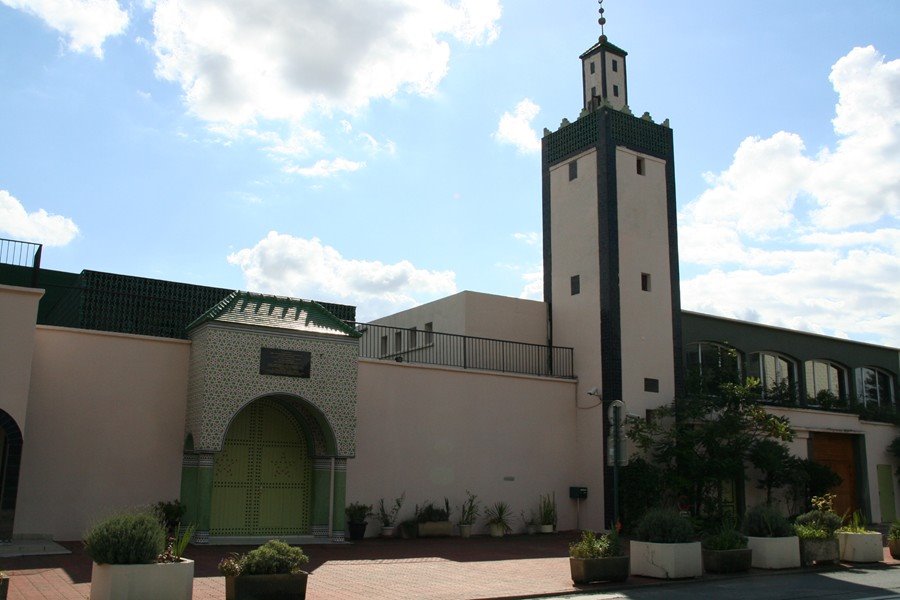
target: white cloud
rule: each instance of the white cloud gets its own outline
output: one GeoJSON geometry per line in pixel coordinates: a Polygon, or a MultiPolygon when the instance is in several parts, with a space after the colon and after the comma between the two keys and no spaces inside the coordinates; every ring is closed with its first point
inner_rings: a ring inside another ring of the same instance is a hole
{"type": "Polygon", "coordinates": [[[346,259],[336,249],[323,244],[318,238],[304,239],[273,231],[251,248],[243,249],[228,256],[228,262],[242,269],[248,288],[265,292],[320,300],[358,304],[359,310],[358,319],[367,320],[414,306],[424,301],[456,292],[455,275],[452,271],[431,271],[417,268],[407,259],[390,265],[375,261],[346,259]]]}
{"type": "Polygon", "coordinates": [[[3,4],[36,16],[44,21],[50,27],[68,37],[67,47],[76,52],[91,52],[100,59],[103,54],[102,46],[106,39],[123,33],[129,22],[129,14],[121,9],[116,0],[0,0],[3,4]]]}
{"type": "Polygon", "coordinates": [[[404,93],[431,95],[448,71],[451,38],[463,43],[490,43],[496,36],[501,9],[499,0],[464,0],[459,4],[443,0],[369,0],[321,2],[314,0],[260,0],[250,3],[240,0],[158,0],[153,17],[158,76],[181,85],[190,111],[208,122],[249,123],[265,120],[301,121],[310,111],[352,113],[365,107],[372,101],[404,93]]]}
{"type": "Polygon", "coordinates": [[[6,190],[0,190],[0,230],[18,240],[40,243],[50,246],[63,246],[72,241],[79,232],[77,225],[70,219],[62,216],[49,214],[43,209],[28,214],[23,205],[6,190]]]}
{"type": "Polygon", "coordinates": [[[513,234],[513,238],[524,243],[532,246],[540,244],[542,241],[542,235],[537,232],[518,232],[513,234]]]}
{"type": "Polygon", "coordinates": [[[710,188],[685,206],[679,216],[679,243],[682,262],[707,269],[681,282],[683,308],[835,335],[845,335],[900,347],[900,172],[900,60],[888,61],[873,48],[856,48],[835,63],[830,78],[839,97],[833,124],[838,140],[834,149],[825,148],[811,157],[799,135],[781,131],[766,139],[751,137],[741,143],[730,166],[723,173],[706,175],[710,188]]]}
{"type": "Polygon", "coordinates": [[[522,275],[522,279],[526,282],[521,292],[519,297],[523,299],[529,299],[543,301],[544,283],[542,266],[538,265],[535,270],[530,270],[522,275]]]}
{"type": "Polygon", "coordinates": [[[290,173],[295,173],[305,177],[310,177],[327,178],[342,172],[353,172],[365,167],[365,162],[357,162],[338,157],[332,160],[323,159],[318,161],[311,167],[286,166],[284,170],[290,173]]]}
{"type": "Polygon", "coordinates": [[[497,130],[493,134],[494,139],[501,143],[513,145],[520,153],[535,153],[541,151],[541,142],[536,131],[532,128],[532,122],[540,111],[540,107],[529,99],[525,98],[517,104],[512,113],[504,112],[499,121],[497,130]]]}

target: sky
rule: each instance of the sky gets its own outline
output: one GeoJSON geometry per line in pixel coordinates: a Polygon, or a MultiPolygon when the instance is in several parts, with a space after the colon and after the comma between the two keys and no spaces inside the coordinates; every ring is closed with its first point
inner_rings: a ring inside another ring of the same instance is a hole
{"type": "MultiPolygon", "coordinates": [[[[540,132],[577,117],[582,103],[579,55],[598,38],[597,2],[585,0],[255,0],[0,0],[0,237],[44,243],[42,267],[66,271],[94,270],[354,304],[360,320],[368,320],[463,290],[542,299],[540,132]]],[[[687,309],[900,348],[900,1],[766,0],[740,3],[717,0],[604,0],[609,40],[627,51],[631,110],[669,120],[674,130],[682,304],[687,309]]]]}

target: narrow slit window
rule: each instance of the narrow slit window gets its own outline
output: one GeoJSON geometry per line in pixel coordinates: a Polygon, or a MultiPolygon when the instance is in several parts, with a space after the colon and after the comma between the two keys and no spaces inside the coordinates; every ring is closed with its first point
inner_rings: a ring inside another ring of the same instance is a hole
{"type": "Polygon", "coordinates": [[[659,380],[654,378],[644,378],[644,388],[645,392],[655,393],[659,393],[659,380]]]}
{"type": "Polygon", "coordinates": [[[647,292],[651,291],[651,275],[647,273],[641,273],[641,290],[647,292]]]}
{"type": "Polygon", "coordinates": [[[571,295],[576,295],[580,293],[580,275],[575,275],[570,278],[570,287],[571,295]]]}
{"type": "Polygon", "coordinates": [[[614,72],[618,72],[618,61],[614,59],[612,61],[612,71],[614,72]]]}
{"type": "Polygon", "coordinates": [[[617,85],[613,85],[613,93],[614,97],[619,97],[619,86],[617,85]]]}
{"type": "Polygon", "coordinates": [[[417,345],[417,327],[412,327],[408,332],[408,348],[415,348],[417,345]]]}
{"type": "Polygon", "coordinates": [[[433,343],[433,322],[428,322],[424,324],[425,338],[425,344],[428,345],[433,343]]]}
{"type": "Polygon", "coordinates": [[[597,95],[597,90],[596,86],[592,86],[591,90],[591,94],[592,98],[596,97],[597,95]]]}
{"type": "Polygon", "coordinates": [[[590,74],[595,74],[595,64],[594,62],[590,62],[589,65],[590,74]]]}
{"type": "Polygon", "coordinates": [[[402,332],[398,331],[396,332],[395,333],[395,349],[394,347],[395,352],[401,352],[402,350],[402,332]]]}
{"type": "Polygon", "coordinates": [[[637,157],[636,162],[636,171],[638,175],[645,175],[645,160],[641,157],[637,157]]]}
{"type": "Polygon", "coordinates": [[[568,163],[569,175],[569,182],[577,178],[578,174],[577,164],[577,160],[574,160],[568,163]]]}

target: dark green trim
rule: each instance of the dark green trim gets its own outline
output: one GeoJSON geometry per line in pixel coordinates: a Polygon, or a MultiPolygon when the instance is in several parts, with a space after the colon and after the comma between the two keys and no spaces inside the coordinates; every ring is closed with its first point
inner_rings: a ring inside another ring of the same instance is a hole
{"type": "Polygon", "coordinates": [[[578,57],[583,60],[603,50],[607,50],[613,53],[621,55],[623,58],[627,56],[627,52],[619,47],[601,38],[598,42],[578,57]]]}

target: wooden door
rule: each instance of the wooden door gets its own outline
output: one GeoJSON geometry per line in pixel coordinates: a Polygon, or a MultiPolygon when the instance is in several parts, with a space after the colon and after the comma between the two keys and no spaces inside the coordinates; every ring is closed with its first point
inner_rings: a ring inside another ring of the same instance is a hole
{"type": "Polygon", "coordinates": [[[830,491],[836,495],[834,503],[834,511],[839,515],[848,515],[859,509],[857,494],[856,467],[857,462],[855,436],[847,434],[838,434],[814,432],[812,436],[812,459],[816,462],[830,467],[841,477],[842,481],[838,486],[830,491]]]}
{"type": "Polygon", "coordinates": [[[228,431],[223,449],[216,458],[214,467],[210,534],[220,536],[279,536],[308,534],[311,502],[311,465],[304,436],[290,412],[274,401],[264,399],[253,403],[236,416],[228,431]]]}

